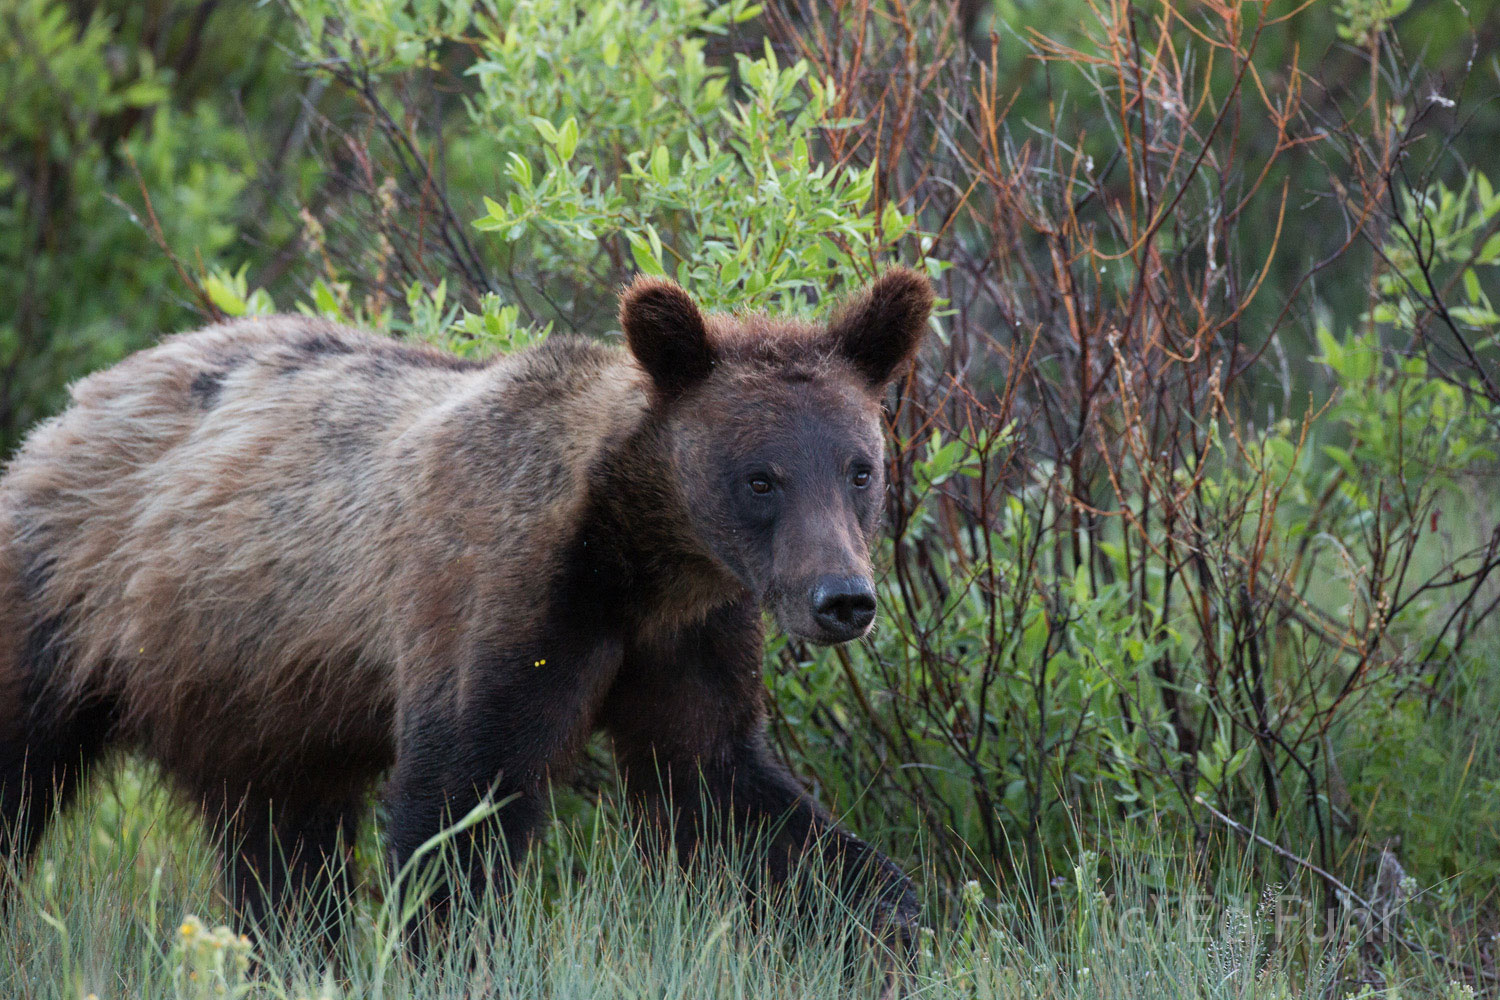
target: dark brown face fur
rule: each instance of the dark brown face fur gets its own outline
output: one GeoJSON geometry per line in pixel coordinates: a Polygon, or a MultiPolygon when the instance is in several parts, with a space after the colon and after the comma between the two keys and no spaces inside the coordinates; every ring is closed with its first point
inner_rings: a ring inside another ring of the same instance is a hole
{"type": "Polygon", "coordinates": [[[844,642],[866,634],[874,620],[875,598],[869,557],[884,493],[880,401],[884,388],[912,356],[924,331],[933,298],[929,282],[917,273],[898,268],[882,276],[825,327],[754,317],[703,316],[686,292],[669,282],[640,278],[623,296],[621,321],[633,354],[653,379],[655,407],[662,413],[671,443],[673,464],[696,536],[790,633],[818,643],[844,642]]]}

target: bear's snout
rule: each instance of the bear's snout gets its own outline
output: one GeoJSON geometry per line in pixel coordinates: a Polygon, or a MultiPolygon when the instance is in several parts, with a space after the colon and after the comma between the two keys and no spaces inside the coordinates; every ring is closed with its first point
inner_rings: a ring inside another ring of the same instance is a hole
{"type": "Polygon", "coordinates": [[[824,575],[816,580],[809,594],[811,614],[825,642],[840,643],[858,638],[867,632],[875,617],[876,598],[872,583],[864,577],[824,575]]]}

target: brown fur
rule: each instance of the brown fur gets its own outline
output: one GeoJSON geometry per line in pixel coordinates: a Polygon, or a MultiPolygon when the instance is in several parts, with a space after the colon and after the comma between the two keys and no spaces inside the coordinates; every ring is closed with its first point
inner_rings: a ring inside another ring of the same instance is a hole
{"type": "MultiPolygon", "coordinates": [[[[21,721],[24,687],[20,671],[21,637],[25,634],[27,627],[19,566],[16,562],[11,546],[0,543],[0,740],[18,731],[21,721]]],[[[0,492],[0,540],[13,537],[12,520],[4,503],[4,495],[0,492]]]]}
{"type": "Polygon", "coordinates": [[[388,761],[397,691],[452,663],[445,655],[456,630],[473,622],[503,633],[535,614],[527,581],[544,572],[549,541],[568,531],[587,492],[586,474],[606,439],[597,432],[644,403],[638,374],[619,353],[581,344],[473,368],[316,320],[280,318],[230,324],[175,338],[77,384],[68,412],[37,429],[9,467],[3,487],[16,526],[1,549],[12,560],[53,559],[44,587],[24,602],[33,620],[63,615],[72,649],[59,683],[71,698],[95,689],[119,699],[122,727],[174,773],[198,784],[231,772],[269,778],[267,767],[314,777],[312,737],[325,744],[330,759],[352,744],[388,761]],[[194,377],[225,370],[218,403],[206,412],[193,401],[194,377]],[[527,427],[503,437],[484,435],[475,428],[510,421],[527,427]],[[310,366],[304,344],[333,348],[310,366]]]}
{"type": "MultiPolygon", "coordinates": [[[[681,288],[644,278],[626,292],[620,313],[630,351],[567,338],[481,365],[307,318],[246,319],[171,338],[73,386],[71,407],[33,432],[0,479],[0,754],[42,731],[40,713],[103,705],[107,740],[147,754],[221,818],[246,804],[305,818],[297,837],[342,833],[372,777],[396,763],[392,792],[411,808],[400,838],[421,835],[460,787],[493,780],[493,758],[465,750],[466,733],[504,748],[501,785],[534,800],[539,783],[603,722],[638,768],[654,743],[689,762],[724,746],[758,747],[761,713],[758,662],[730,684],[688,664],[717,643],[747,661],[759,657],[755,597],[801,629],[804,579],[820,571],[867,576],[874,507],[850,507],[840,470],[784,517],[760,569],[734,566],[739,534],[723,520],[722,470],[756,448],[803,457],[833,439],[878,457],[878,389],[909,358],[932,298],[925,280],[896,271],[847,308],[832,330],[754,316],[702,317],[681,288]]],[[[777,803],[801,799],[759,755],[751,763],[777,803]]]]}

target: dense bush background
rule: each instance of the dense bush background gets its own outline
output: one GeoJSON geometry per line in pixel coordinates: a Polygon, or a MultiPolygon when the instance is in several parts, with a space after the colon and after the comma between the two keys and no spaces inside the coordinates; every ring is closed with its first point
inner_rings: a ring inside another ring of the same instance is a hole
{"type": "MultiPolygon", "coordinates": [[[[768,653],[777,735],[787,757],[854,826],[921,871],[936,914],[973,878],[997,905],[1025,896],[1053,915],[1081,912],[1080,850],[1103,881],[1166,844],[1176,873],[1249,866],[1261,885],[1311,877],[1325,905],[1346,915],[1403,911],[1404,948],[1384,939],[1346,956],[1349,977],[1382,987],[1399,955],[1437,953],[1453,978],[1492,989],[1500,850],[1500,489],[1499,289],[1500,6],[1380,0],[1294,3],[838,3],[292,0],[284,4],[11,0],[0,16],[0,454],[63,401],[65,383],[142,345],[215,316],[300,308],[477,353],[515,349],[555,331],[613,336],[614,290],[636,270],[670,274],[710,305],[816,313],[894,259],[926,268],[945,298],[929,349],[891,402],[890,540],[882,553],[882,627],[861,646],[827,652],[776,640],[768,653]]],[[[607,803],[607,749],[598,747],[565,811],[579,824],[607,803]]]]}

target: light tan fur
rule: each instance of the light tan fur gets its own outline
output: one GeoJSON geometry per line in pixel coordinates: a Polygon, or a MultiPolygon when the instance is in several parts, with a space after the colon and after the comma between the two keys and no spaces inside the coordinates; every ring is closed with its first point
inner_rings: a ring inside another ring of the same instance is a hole
{"type": "Polygon", "coordinates": [[[520,631],[535,615],[558,538],[571,529],[588,494],[586,477],[600,450],[631,429],[646,407],[644,376],[623,350],[563,340],[482,366],[460,367],[448,358],[306,317],[228,323],[168,340],[74,386],[71,407],[33,433],[0,480],[0,588],[11,588],[0,608],[0,685],[15,681],[21,623],[61,617],[61,676],[48,679],[65,699],[100,691],[117,700],[126,736],[191,784],[221,774],[307,775],[344,768],[324,755],[391,753],[398,691],[461,664],[479,621],[493,637],[520,631]],[[16,588],[33,562],[41,589],[23,602],[16,588]]]}

